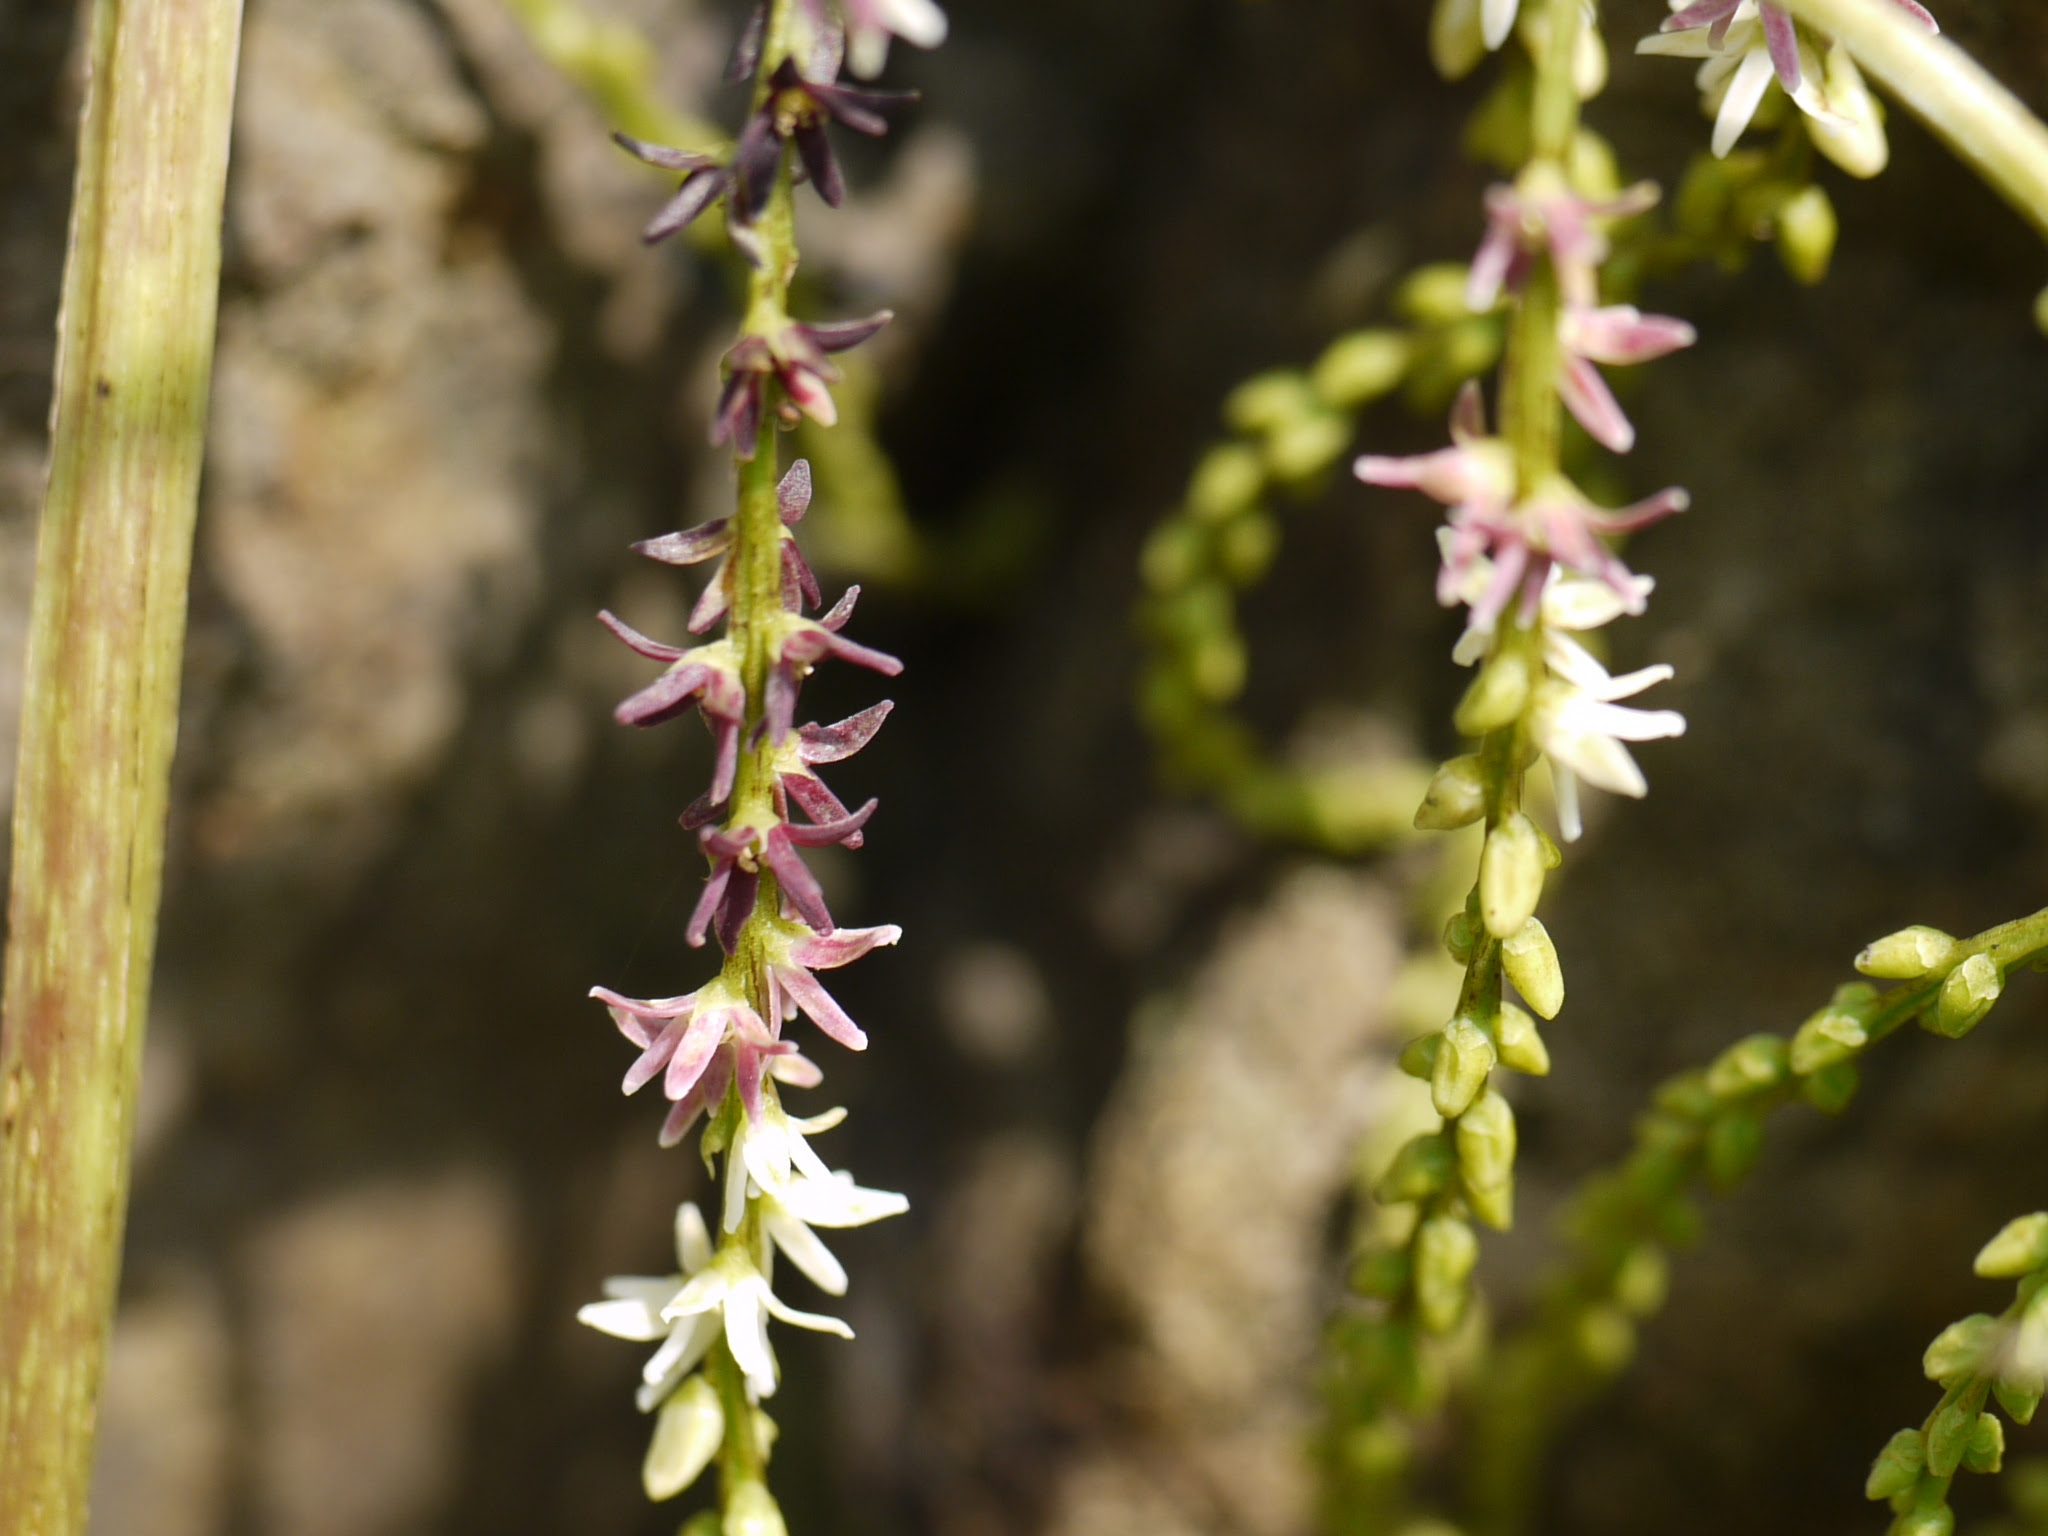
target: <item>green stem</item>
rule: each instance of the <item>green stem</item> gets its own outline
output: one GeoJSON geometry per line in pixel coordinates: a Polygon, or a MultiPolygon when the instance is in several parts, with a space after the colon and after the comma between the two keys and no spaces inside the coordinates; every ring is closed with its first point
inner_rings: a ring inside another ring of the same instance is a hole
{"type": "Polygon", "coordinates": [[[84,1529],[98,1387],[118,1277],[134,1104],[155,939],[194,519],[216,319],[223,195],[240,21],[238,0],[95,0],[89,16],[88,67],[56,369],[50,480],[44,507],[26,668],[0,1053],[0,1524],[4,1536],[73,1536],[84,1529]]]}
{"type": "Polygon", "coordinates": [[[1796,17],[1845,45],[1860,67],[1879,82],[2044,235],[2048,237],[2048,128],[1981,66],[1947,39],[1931,35],[1890,0],[1781,0],[1796,17]]]}

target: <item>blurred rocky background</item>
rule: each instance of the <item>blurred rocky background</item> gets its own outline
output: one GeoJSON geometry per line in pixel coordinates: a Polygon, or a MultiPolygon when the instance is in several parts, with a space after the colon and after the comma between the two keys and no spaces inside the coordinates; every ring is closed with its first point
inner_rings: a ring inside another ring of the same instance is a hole
{"type": "MultiPolygon", "coordinates": [[[[585,989],[683,991],[703,972],[678,935],[699,870],[674,818],[706,767],[694,726],[633,736],[607,718],[643,671],[591,622],[600,605],[672,635],[688,593],[624,546],[723,510],[730,491],[702,428],[732,294],[716,259],[636,239],[666,187],[605,143],[606,122],[493,0],[249,0],[221,336],[160,972],[94,1520],[101,1536],[625,1536],[673,1529],[683,1508],[642,1502],[634,1350],[574,1324],[605,1274],[665,1268],[670,1211],[703,1175],[653,1143],[659,1108],[616,1094],[627,1055],[585,989]]],[[[858,405],[888,457],[843,447],[811,525],[830,579],[866,579],[860,636],[906,658],[891,726],[840,782],[884,801],[865,852],[825,869],[846,922],[901,921],[906,942],[843,977],[874,1049],[825,1061],[852,1119],[825,1150],[913,1203],[910,1217],[846,1237],[855,1344],[786,1337],[777,1484],[801,1536],[1287,1536],[1305,1529],[1314,1337],[1336,1294],[1353,1144],[1383,1114],[1401,956],[1416,949],[1413,858],[1342,867],[1266,846],[1153,788],[1130,708],[1135,551],[1215,425],[1228,386],[1378,314],[1400,268],[1469,251],[1483,179],[1457,152],[1472,94],[1429,75],[1421,0],[954,0],[952,42],[891,70],[926,96],[889,146],[855,145],[853,206],[807,230],[819,314],[892,304],[905,316],[858,405]]],[[[1700,347],[1626,381],[1641,435],[1631,486],[1690,485],[1696,508],[1631,551],[1661,588],[1619,659],[1675,661],[1686,740],[1644,751],[1652,798],[1606,808],[1547,909],[1571,984],[1550,1080],[1523,1085],[1523,1225],[1489,1250],[1486,1279],[1510,1320],[1546,1255],[1546,1222],[1571,1180],[1619,1154],[1647,1084],[1756,1028],[1786,1029],[1828,994],[1862,941],[1911,920],[1965,931],[2042,905],[2048,751],[2048,347],[2025,320],[2048,263],[2022,226],[1908,125],[1895,123],[1895,167],[1872,186],[1832,183],[1846,226],[1834,276],[1808,292],[1772,264],[1685,276],[1648,297],[1700,325],[1700,347]]],[[[1750,1188],[1718,1206],[1620,1391],[1564,1439],[1539,1526],[1578,1533],[1876,1530],[1859,1488],[1868,1456],[1930,1403],[1918,1353],[1952,1317],[1996,1304],[1967,1261],[2007,1216],[2048,1204],[2048,985],[2026,977],[1970,1042],[1898,1039],[1842,1121],[1786,1115],[1750,1188]]],[[[1245,615],[1254,646],[1248,710],[1275,741],[1318,710],[1374,737],[1447,752],[1449,621],[1430,603],[1431,512],[1342,482],[1288,515],[1285,550],[1245,615]]],[[[16,712],[76,94],[69,5],[0,0],[0,720],[16,712]]],[[[715,0],[610,0],[652,46],[658,87],[679,112],[731,121],[717,78],[738,9],[715,0]]],[[[1670,180],[1703,137],[1683,70],[1626,55],[1594,115],[1636,172],[1670,180]]],[[[2029,9],[1949,0],[1943,23],[2039,106],[2048,103],[2048,23],[2029,9]]],[[[1385,407],[1363,430],[1385,452],[1430,446],[1442,428],[1385,407]]],[[[820,710],[869,701],[866,675],[820,679],[820,710]]],[[[1610,12],[1617,41],[1662,15],[1648,0],[1610,12]]]]}

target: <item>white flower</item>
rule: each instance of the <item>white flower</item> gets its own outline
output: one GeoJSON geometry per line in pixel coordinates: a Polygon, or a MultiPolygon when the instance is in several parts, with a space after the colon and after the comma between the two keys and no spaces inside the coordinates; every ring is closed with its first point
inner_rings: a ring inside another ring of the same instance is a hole
{"type": "Polygon", "coordinates": [[[665,1340],[646,1364],[636,1402],[643,1413],[659,1407],[686,1375],[700,1362],[717,1336],[716,1320],[693,1316],[670,1320],[663,1310],[686,1288],[691,1277],[703,1272],[712,1262],[712,1249],[706,1224],[694,1203],[680,1204],[676,1217],[676,1242],[682,1273],[664,1278],[630,1276],[609,1278],[603,1286],[607,1300],[582,1306],[577,1315],[580,1322],[616,1337],[642,1342],[665,1340]]]}
{"type": "Polygon", "coordinates": [[[1824,57],[1814,39],[1777,6],[1748,0],[1730,6],[1725,0],[1673,1],[1675,28],[1639,40],[1637,53],[1703,59],[1695,80],[1715,121],[1711,144],[1715,157],[1726,157],[1750,123],[1774,77],[1806,118],[1815,146],[1850,174],[1866,178],[1879,174],[1888,160],[1888,147],[1878,109],[1853,60],[1839,44],[1827,43],[1824,57]]]}
{"type": "MultiPolygon", "coordinates": [[[[1613,701],[1633,696],[1673,675],[1672,667],[1660,663],[1616,678],[1564,630],[1551,613],[1550,593],[1546,593],[1545,661],[1550,674],[1536,689],[1529,717],[1530,734],[1552,763],[1560,827],[1567,842],[1578,839],[1582,830],[1578,798],[1578,779],[1614,793],[1640,798],[1647,793],[1647,780],[1623,743],[1678,737],[1687,729],[1683,716],[1670,710],[1648,711],[1621,706],[1613,701]]],[[[1596,607],[1588,595],[1588,615],[1596,607]]]]}
{"type": "Polygon", "coordinates": [[[746,1379],[750,1395],[757,1400],[772,1395],[777,1384],[777,1368],[765,1327],[769,1316],[794,1325],[851,1339],[853,1330],[839,1318],[792,1309],[773,1295],[768,1279],[740,1245],[729,1244],[713,1257],[708,1267],[693,1276],[661,1309],[662,1320],[678,1324],[694,1320],[711,1320],[713,1337],[720,1319],[727,1346],[746,1379]]]}
{"type": "Polygon", "coordinates": [[[891,35],[924,49],[936,48],[944,41],[949,27],[945,13],[931,0],[842,0],[847,36],[847,62],[854,75],[872,79],[884,68],[891,35]]]}
{"type": "MultiPolygon", "coordinates": [[[[749,1198],[768,1196],[774,1203],[775,1222],[839,1228],[863,1225],[901,1213],[909,1207],[904,1195],[858,1187],[850,1174],[829,1169],[804,1138],[836,1127],[846,1115],[840,1108],[806,1120],[792,1120],[778,1105],[767,1103],[760,1118],[741,1117],[727,1161],[723,1222],[727,1231],[737,1230],[749,1198]]],[[[772,1224],[769,1230],[788,1256],[816,1280],[797,1247],[809,1248],[801,1237],[785,1243],[772,1224]]],[[[839,1294],[821,1280],[820,1288],[839,1294]]]]}

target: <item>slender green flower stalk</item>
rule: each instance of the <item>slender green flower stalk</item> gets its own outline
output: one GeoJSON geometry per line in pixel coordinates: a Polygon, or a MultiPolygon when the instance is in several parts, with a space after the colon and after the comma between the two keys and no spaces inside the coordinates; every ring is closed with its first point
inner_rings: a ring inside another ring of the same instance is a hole
{"type": "Polygon", "coordinates": [[[1387,1485],[1405,1460],[1406,1420],[1440,1403],[1455,1359],[1475,1348],[1481,1323],[1471,1279],[1479,1248],[1473,1222],[1504,1229],[1513,1221],[1516,1124],[1495,1072],[1545,1073],[1551,1063],[1533,1014],[1554,1018],[1565,998],[1560,963],[1535,909],[1560,850],[1526,808],[1527,773],[1539,756],[1549,760],[1563,838],[1579,835],[1578,782],[1639,796],[1647,785],[1624,743],[1681,734],[1681,717],[1617,704],[1671,674],[1665,666],[1615,678],[1571,635],[1644,610],[1653,583],[1629,570],[1604,541],[1683,508],[1684,494],[1672,489],[1618,514],[1597,509],[1566,477],[1561,451],[1567,411],[1599,446],[1625,453],[1635,434],[1595,366],[1644,362],[1692,342],[1689,325],[1601,300],[1601,268],[1610,253],[1607,227],[1650,207],[1655,189],[1583,185],[1592,156],[1578,152],[1580,97],[1594,87],[1582,0],[1550,0],[1521,19],[1536,71],[1526,99],[1525,160],[1514,182],[1487,193],[1488,232],[1464,279],[1464,303],[1476,315],[1507,305],[1506,344],[1497,385],[1499,433],[1488,433],[1479,384],[1467,384],[1453,409],[1450,448],[1410,459],[1360,458],[1356,473],[1368,483],[1419,489],[1449,507],[1438,597],[1469,612],[1454,659],[1479,669],[1456,712],[1456,726],[1477,745],[1439,770],[1414,821],[1423,829],[1485,828],[1476,880],[1444,943],[1464,971],[1450,1022],[1406,1048],[1400,1066],[1427,1083],[1440,1124],[1402,1146],[1372,1192],[1380,1205],[1405,1212],[1393,1246],[1364,1258],[1353,1276],[1359,1302],[1335,1327],[1333,1513],[1341,1527],[1367,1529],[1395,1499],[1387,1485]]]}
{"type": "Polygon", "coordinates": [[[87,13],[87,78],[57,358],[50,477],[41,527],[22,720],[0,1061],[0,1530],[12,1536],[74,1536],[84,1530],[102,1364],[119,1272],[135,1100],[160,898],[166,809],[176,728],[189,566],[214,343],[223,196],[239,35],[239,0],[96,0],[87,13]]]}
{"type": "Polygon", "coordinates": [[[818,663],[836,657],[893,677],[901,664],[842,636],[858,589],[815,618],[823,598],[792,532],[812,500],[809,465],[780,466],[777,431],[803,415],[826,427],[835,421],[830,356],[872,336],[889,315],[842,323],[801,323],[789,313],[798,260],[793,208],[798,167],[828,204],[844,194],[827,124],[880,134],[894,96],[836,82],[851,28],[872,63],[888,32],[935,42],[929,14],[864,4],[831,11],[813,0],[778,0],[755,8],[741,34],[732,76],[753,81],[749,115],[728,156],[662,147],[619,135],[625,149],[684,178],[647,231],[650,241],[682,229],[722,199],[732,243],[750,265],[741,333],[728,353],[711,435],[735,456],[738,506],[731,516],[635,546],[643,555],[675,566],[720,561],[689,619],[693,635],[724,625],[721,638],[685,649],[642,636],[608,614],[602,620],[633,649],[667,669],[617,709],[622,724],[652,726],[697,709],[716,744],[712,783],[681,818],[698,836],[711,870],[685,933],[692,946],[715,937],[725,957],[716,976],[682,997],[642,1000],[593,989],[640,1054],[622,1084],[629,1094],[659,1077],[671,1106],[659,1139],[672,1146],[702,1121],[701,1151],[723,1186],[710,1219],[688,1202],[676,1214],[677,1272],[669,1277],[615,1277],[581,1320],[613,1335],[660,1344],[644,1370],[638,1405],[658,1417],[642,1473],[654,1500],[677,1496],[716,1461],[720,1512],[702,1517],[726,1536],[779,1536],[784,1523],[765,1479],[775,1429],[760,1405],[779,1385],[768,1319],[851,1337],[840,1319],[791,1309],[771,1287],[777,1250],[827,1294],[844,1294],[848,1277],[813,1229],[860,1225],[903,1211],[902,1196],[860,1187],[824,1164],[807,1140],[839,1122],[842,1110],[800,1120],[783,1110],[781,1089],[815,1087],[823,1073],[782,1032],[801,1013],[839,1045],[863,1050],[867,1038],[814,975],[897,941],[898,928],[838,929],[801,849],[860,845],[875,803],[850,812],[819,779],[817,769],[861,750],[891,709],[886,701],[832,726],[795,723],[801,685],[818,663]]]}
{"type": "Polygon", "coordinates": [[[1579,1410],[1630,1363],[1637,1324],[1663,1306],[1669,1252],[1695,1241],[1701,1225],[1696,1193],[1731,1189],[1748,1173],[1761,1151],[1767,1122],[1779,1108],[1801,1101],[1832,1115],[1844,1111],[1857,1091],[1861,1056],[1910,1023],[1950,1039],[1968,1033],[1990,1012],[2014,967],[2048,964],[2048,909],[1961,941],[1926,926],[1909,928],[1876,941],[1858,955],[1856,965],[1869,978],[1899,983],[1882,992],[1866,981],[1846,985],[1788,1036],[1757,1033],[1730,1046],[1706,1068],[1678,1075],[1657,1088],[1651,1108],[1637,1123],[1634,1149],[1619,1167],[1586,1181],[1564,1224],[1570,1258],[1542,1287],[1536,1316],[1501,1343],[1489,1365],[1486,1392],[1475,1396],[1467,1473],[1475,1528],[1487,1536],[1513,1536],[1530,1518],[1544,1455],[1579,1410]]]}

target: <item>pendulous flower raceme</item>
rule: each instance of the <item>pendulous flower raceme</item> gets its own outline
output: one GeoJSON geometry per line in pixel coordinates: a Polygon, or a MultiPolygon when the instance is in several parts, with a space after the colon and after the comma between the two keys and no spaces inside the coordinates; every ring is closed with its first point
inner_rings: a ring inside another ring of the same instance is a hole
{"type": "Polygon", "coordinates": [[[580,1319],[603,1332],[660,1345],[644,1370],[637,1404],[657,1417],[643,1473],[650,1498],[675,1497],[716,1461],[722,1528],[775,1534],[783,1525],[765,1476],[774,1429],[760,1406],[779,1384],[768,1320],[851,1337],[843,1321],[790,1307],[772,1287],[777,1252],[827,1295],[844,1294],[849,1277],[815,1230],[863,1225],[905,1210],[903,1196],[863,1187],[823,1163],[807,1140],[839,1123],[842,1109],[799,1120],[783,1110],[782,1091],[817,1087],[824,1072],[785,1031],[803,1020],[842,1048],[863,1050],[868,1038],[819,978],[899,939],[896,925],[838,928],[804,850],[861,846],[876,802],[849,810],[820,775],[871,742],[892,707],[886,700],[833,724],[799,723],[802,687],[817,666],[834,659],[894,677],[901,663],[846,636],[858,588],[828,608],[794,532],[812,502],[812,476],[803,459],[781,472],[776,436],[802,414],[827,427],[835,421],[832,356],[868,340],[890,316],[837,322],[796,320],[788,307],[797,260],[792,198],[802,180],[836,206],[845,187],[826,127],[882,134],[885,108],[910,98],[840,83],[842,61],[874,73],[892,35],[929,47],[944,37],[945,16],[926,0],[772,0],[749,13],[735,51],[733,79],[753,78],[749,113],[729,152],[710,156],[618,138],[632,155],[684,179],[645,232],[655,242],[723,204],[727,232],[747,263],[748,289],[741,331],[729,350],[709,436],[732,451],[739,486],[733,514],[635,545],[639,554],[673,567],[715,564],[687,620],[694,645],[646,637],[607,612],[599,619],[631,649],[664,669],[614,711],[620,723],[648,728],[696,711],[713,737],[711,781],[680,817],[703,851],[709,872],[683,933],[693,947],[717,941],[721,967],[689,993],[642,1000],[600,986],[591,990],[637,1053],[621,1085],[629,1095],[657,1081],[669,1106],[658,1140],[671,1147],[700,1126],[703,1155],[723,1183],[714,1225],[690,1202],[677,1208],[675,1276],[614,1278],[580,1319]]]}

